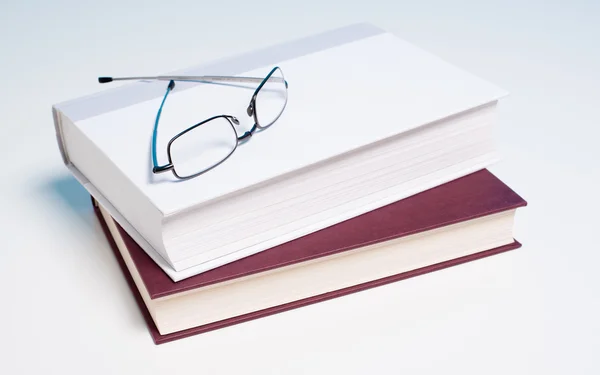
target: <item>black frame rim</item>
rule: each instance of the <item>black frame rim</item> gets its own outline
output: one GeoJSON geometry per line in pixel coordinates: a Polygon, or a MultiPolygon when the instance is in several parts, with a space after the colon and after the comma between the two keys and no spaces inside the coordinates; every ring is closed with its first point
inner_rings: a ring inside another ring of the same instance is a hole
{"type": "Polygon", "coordinates": [[[207,172],[215,168],[221,164],[229,158],[235,151],[240,143],[232,119],[235,119],[235,117],[228,115],[218,115],[207,119],[188,128],[182,131],[170,139],[167,145],[167,155],[169,162],[172,167],[171,171],[177,178],[183,180],[190,179],[207,172]],[[200,171],[194,174],[186,176],[182,176],[177,172],[176,167],[172,160],[171,149],[173,142],[182,136],[204,124],[219,118],[225,118],[229,124],[232,130],[235,140],[235,145],[232,149],[227,156],[217,163],[210,167],[200,171]]]}

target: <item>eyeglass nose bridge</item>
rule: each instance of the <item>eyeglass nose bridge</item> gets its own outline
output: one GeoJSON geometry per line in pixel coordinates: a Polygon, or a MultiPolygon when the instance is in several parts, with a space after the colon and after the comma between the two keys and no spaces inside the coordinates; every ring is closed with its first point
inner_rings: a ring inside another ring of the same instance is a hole
{"type": "Polygon", "coordinates": [[[248,131],[246,131],[242,136],[238,137],[238,141],[239,141],[243,140],[252,136],[252,132],[248,131]]]}
{"type": "Polygon", "coordinates": [[[246,139],[252,136],[256,129],[257,129],[257,125],[255,123],[252,128],[248,131],[247,131],[242,135],[238,137],[238,141],[241,141],[246,139]]]}

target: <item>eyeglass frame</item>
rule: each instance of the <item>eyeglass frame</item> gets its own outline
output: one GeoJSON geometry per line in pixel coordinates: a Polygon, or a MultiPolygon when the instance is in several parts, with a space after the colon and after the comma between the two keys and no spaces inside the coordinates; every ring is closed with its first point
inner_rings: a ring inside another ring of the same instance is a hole
{"type": "Polygon", "coordinates": [[[152,143],[152,157],[153,165],[152,172],[155,174],[171,171],[175,177],[181,180],[187,180],[196,177],[209,171],[215,168],[227,160],[235,151],[239,145],[245,143],[254,133],[258,129],[264,130],[274,124],[280,117],[283,113],[286,107],[288,98],[287,92],[288,84],[280,67],[276,66],[263,78],[255,77],[233,76],[165,76],[167,75],[144,77],[98,77],[99,83],[105,83],[122,80],[169,80],[168,86],[157,113],[153,130],[152,143]],[[254,121],[252,128],[240,136],[237,136],[238,132],[235,129],[234,124],[239,126],[239,121],[236,117],[229,115],[217,115],[204,120],[183,130],[171,138],[167,145],[167,150],[168,164],[159,165],[156,153],[157,129],[163,107],[168,95],[175,88],[175,81],[231,82],[261,82],[255,90],[252,96],[246,111],[247,115],[253,117],[254,121]],[[171,145],[175,140],[200,126],[219,118],[223,118],[227,120],[237,138],[235,146],[228,155],[216,164],[197,173],[187,176],[181,176],[177,173],[172,160],[171,153],[171,145]],[[278,69],[280,71],[286,90],[285,101],[280,112],[271,123],[265,126],[260,125],[257,117],[256,102],[257,96],[261,89],[265,84],[278,69]]]}

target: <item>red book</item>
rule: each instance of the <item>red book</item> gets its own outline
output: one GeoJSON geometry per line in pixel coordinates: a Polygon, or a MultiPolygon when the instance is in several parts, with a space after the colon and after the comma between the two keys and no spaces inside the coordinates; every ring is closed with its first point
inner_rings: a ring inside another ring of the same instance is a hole
{"type": "Polygon", "coordinates": [[[154,342],[158,344],[220,328],[430,272],[517,248],[521,246],[512,236],[515,210],[528,203],[486,169],[467,176],[243,259],[178,282],[173,282],[92,197],[95,209],[107,237],[143,314],[154,342]]]}

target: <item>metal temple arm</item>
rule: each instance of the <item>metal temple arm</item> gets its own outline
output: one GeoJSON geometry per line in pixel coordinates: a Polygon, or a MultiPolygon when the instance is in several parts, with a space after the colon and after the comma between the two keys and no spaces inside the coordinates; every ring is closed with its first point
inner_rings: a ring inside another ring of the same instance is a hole
{"type": "MultiPolygon", "coordinates": [[[[265,78],[255,77],[231,76],[144,76],[139,76],[137,77],[99,77],[98,80],[101,83],[106,83],[114,81],[129,80],[163,80],[186,81],[194,81],[217,82],[250,82],[260,84],[265,78]]],[[[283,78],[279,77],[270,77],[270,80],[284,82],[283,78]]]]}

